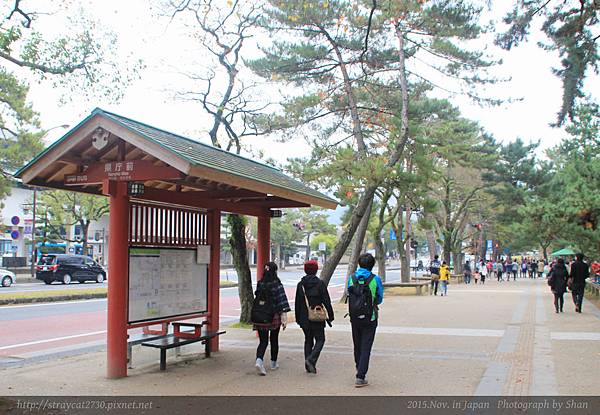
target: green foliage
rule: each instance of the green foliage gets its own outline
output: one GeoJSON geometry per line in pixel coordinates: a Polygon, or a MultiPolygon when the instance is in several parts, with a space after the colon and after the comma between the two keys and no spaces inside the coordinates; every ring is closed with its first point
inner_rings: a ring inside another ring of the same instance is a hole
{"type": "Polygon", "coordinates": [[[532,0],[528,1],[516,1],[513,8],[503,20],[510,26],[505,32],[498,35],[496,43],[505,49],[509,50],[529,37],[532,25],[537,19],[543,20],[542,31],[550,38],[550,43],[541,46],[548,50],[557,51],[561,59],[561,68],[553,71],[562,80],[563,88],[563,96],[561,108],[557,115],[557,125],[563,125],[568,117],[573,120],[578,99],[585,97],[582,90],[585,78],[590,69],[598,71],[598,24],[599,10],[597,0],[571,0],[559,2],[551,2],[544,0],[532,0]]]}
{"type": "Polygon", "coordinates": [[[28,77],[30,73],[40,82],[50,81],[53,87],[66,87],[70,95],[93,97],[99,95],[116,99],[121,96],[121,86],[129,82],[141,65],[137,63],[128,66],[114,57],[116,40],[110,33],[104,33],[91,21],[79,14],[73,15],[69,25],[62,28],[60,36],[54,37],[49,33],[37,31],[35,27],[39,19],[56,19],[53,13],[39,13],[22,9],[22,2],[4,2],[0,7],[3,17],[0,21],[0,141],[0,167],[2,175],[0,179],[0,201],[6,195],[11,185],[11,174],[43,149],[42,137],[48,132],[42,129],[37,114],[26,97],[29,91],[28,77]]]}
{"type": "Polygon", "coordinates": [[[62,240],[61,231],[63,227],[68,226],[81,225],[83,236],[83,243],[87,244],[87,233],[90,222],[99,220],[108,213],[109,209],[108,201],[106,197],[66,191],[56,190],[45,191],[39,195],[38,207],[39,221],[47,224],[46,234],[46,238],[52,240],[62,240]]]}
{"type": "Polygon", "coordinates": [[[325,255],[329,255],[337,243],[337,239],[335,235],[325,234],[317,234],[312,240],[310,244],[313,251],[319,251],[319,244],[324,242],[326,245],[325,255]]]}

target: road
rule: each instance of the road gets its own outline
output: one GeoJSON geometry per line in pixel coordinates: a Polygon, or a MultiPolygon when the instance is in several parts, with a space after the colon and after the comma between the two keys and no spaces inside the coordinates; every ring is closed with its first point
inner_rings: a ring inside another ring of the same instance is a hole
{"type": "MultiPolygon", "coordinates": [[[[106,339],[106,322],[107,306],[106,299],[95,299],[91,300],[6,306],[0,307],[0,367],[48,359],[59,356],[84,352],[104,347],[106,339]]],[[[237,287],[220,289],[220,320],[222,324],[229,323],[238,319],[240,308],[237,287]]],[[[304,273],[295,267],[279,273],[292,308],[295,296],[295,286],[304,273]]],[[[2,291],[2,295],[10,292],[64,289],[75,289],[81,287],[81,284],[72,284],[67,286],[60,284],[47,285],[34,283],[16,285],[2,291]]],[[[334,301],[341,297],[345,280],[345,267],[340,267],[335,272],[329,284],[330,295],[334,301]]],[[[388,271],[388,281],[399,280],[399,270],[388,271]]],[[[84,286],[94,287],[99,285],[90,283],[84,286]]],[[[235,279],[235,275],[229,274],[229,280],[235,279]]]]}

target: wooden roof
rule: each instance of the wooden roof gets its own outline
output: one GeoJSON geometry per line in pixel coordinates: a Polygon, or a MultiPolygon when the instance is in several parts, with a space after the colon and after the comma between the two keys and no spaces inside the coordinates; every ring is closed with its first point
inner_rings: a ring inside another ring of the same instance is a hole
{"type": "Polygon", "coordinates": [[[338,205],[336,201],[286,175],[278,169],[220,149],[97,108],[85,119],[59,140],[14,174],[27,184],[57,189],[65,189],[101,195],[102,183],[90,183],[75,185],[66,183],[65,176],[83,174],[102,163],[135,161],[156,167],[157,174],[150,180],[144,181],[146,190],[141,199],[187,206],[218,209],[229,212],[253,215],[264,215],[266,210],[276,208],[318,206],[332,209],[338,205]],[[166,166],[176,169],[178,177],[160,175],[166,166]],[[107,139],[103,146],[92,141],[107,139]]]}

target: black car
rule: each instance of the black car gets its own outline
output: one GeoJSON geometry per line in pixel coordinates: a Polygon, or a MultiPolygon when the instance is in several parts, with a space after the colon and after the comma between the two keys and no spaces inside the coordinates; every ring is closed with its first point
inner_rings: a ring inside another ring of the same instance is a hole
{"type": "Polygon", "coordinates": [[[47,254],[42,257],[38,263],[36,269],[36,279],[44,281],[46,284],[50,284],[54,281],[59,281],[65,284],[69,284],[73,281],[77,281],[81,283],[91,280],[101,284],[106,278],[106,273],[104,269],[92,259],[86,256],[62,254],[47,254]]]}

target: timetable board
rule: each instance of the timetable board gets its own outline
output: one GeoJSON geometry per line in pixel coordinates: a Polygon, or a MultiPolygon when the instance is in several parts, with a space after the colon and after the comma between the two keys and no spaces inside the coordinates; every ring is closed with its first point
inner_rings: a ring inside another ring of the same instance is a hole
{"type": "Polygon", "coordinates": [[[154,320],[183,315],[207,312],[208,307],[208,264],[198,264],[196,259],[197,249],[139,248],[130,248],[129,255],[128,320],[131,323],[154,320]]]}

